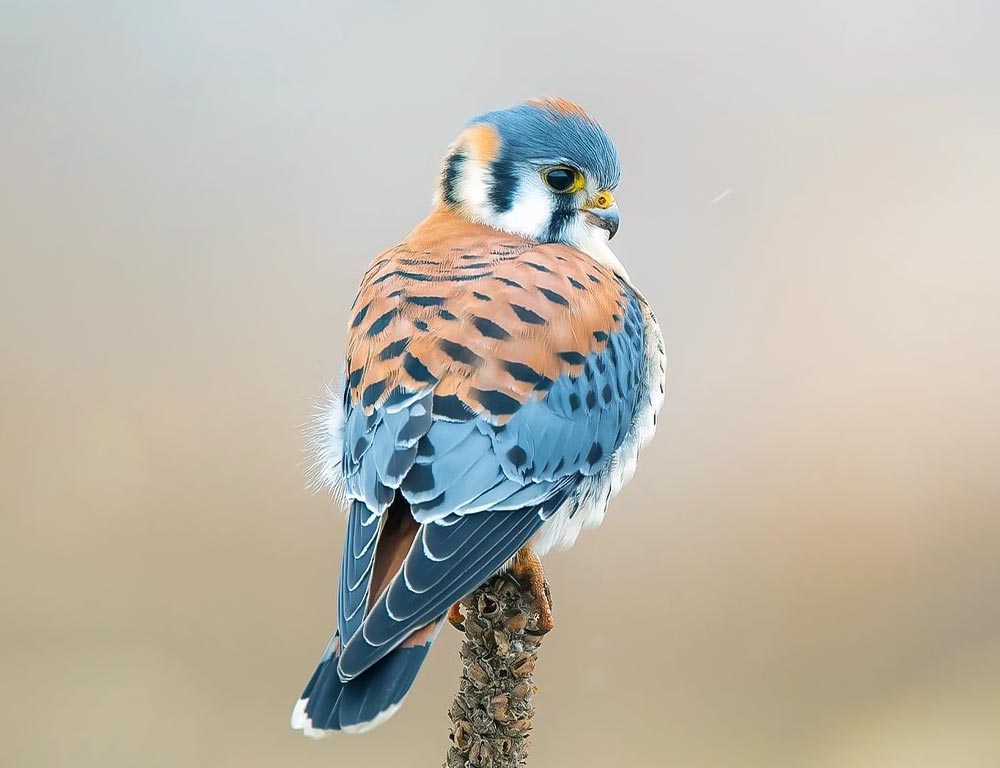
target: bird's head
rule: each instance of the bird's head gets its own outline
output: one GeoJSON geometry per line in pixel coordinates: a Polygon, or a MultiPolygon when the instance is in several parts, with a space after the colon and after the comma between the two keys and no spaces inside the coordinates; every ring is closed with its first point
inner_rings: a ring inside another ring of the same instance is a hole
{"type": "Polygon", "coordinates": [[[613,192],[619,181],[619,163],[616,148],[601,126],[581,108],[563,99],[543,98],[488,113],[473,119],[450,147],[444,161],[436,201],[471,220],[545,243],[565,243],[586,251],[606,249],[606,243],[618,229],[619,215],[613,192]]]}

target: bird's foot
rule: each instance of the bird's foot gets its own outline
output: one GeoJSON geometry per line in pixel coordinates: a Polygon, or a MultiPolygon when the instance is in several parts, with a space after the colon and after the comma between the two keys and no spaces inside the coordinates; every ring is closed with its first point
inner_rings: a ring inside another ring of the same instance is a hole
{"type": "Polygon", "coordinates": [[[530,633],[544,636],[554,628],[551,592],[549,584],[545,577],[541,563],[537,555],[526,545],[518,553],[515,557],[510,570],[513,575],[527,585],[534,599],[534,605],[538,612],[537,629],[530,633]]]}

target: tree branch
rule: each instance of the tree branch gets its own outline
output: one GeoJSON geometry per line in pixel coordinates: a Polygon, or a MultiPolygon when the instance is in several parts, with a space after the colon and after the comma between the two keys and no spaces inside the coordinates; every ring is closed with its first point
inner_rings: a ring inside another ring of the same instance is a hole
{"type": "Polygon", "coordinates": [[[449,712],[452,721],[450,746],[444,768],[520,768],[525,765],[530,745],[529,734],[534,713],[533,698],[536,689],[532,677],[542,636],[537,627],[539,615],[531,590],[507,572],[494,576],[462,601],[465,637],[460,654],[463,667],[458,691],[449,712]]]}

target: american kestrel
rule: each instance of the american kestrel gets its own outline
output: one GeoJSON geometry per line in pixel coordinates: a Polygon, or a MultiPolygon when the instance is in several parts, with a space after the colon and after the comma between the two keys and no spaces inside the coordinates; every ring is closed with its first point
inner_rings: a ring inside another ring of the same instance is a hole
{"type": "MultiPolygon", "coordinates": [[[[341,498],[348,511],[338,599],[337,628],[292,714],[292,726],[314,737],[327,731],[366,732],[398,710],[451,606],[505,566],[527,576],[541,599],[539,556],[572,545],[582,528],[600,524],[610,500],[632,476],[640,449],[652,436],[664,393],[664,347],[655,316],[608,245],[618,228],[619,215],[613,192],[619,182],[618,152],[603,128],[581,108],[565,100],[546,97],[474,118],[446,152],[431,213],[398,245],[377,256],[364,275],[350,314],[343,379],[315,434],[318,478],[341,498]]],[[[541,600],[542,625],[551,624],[547,605],[541,600]]]]}

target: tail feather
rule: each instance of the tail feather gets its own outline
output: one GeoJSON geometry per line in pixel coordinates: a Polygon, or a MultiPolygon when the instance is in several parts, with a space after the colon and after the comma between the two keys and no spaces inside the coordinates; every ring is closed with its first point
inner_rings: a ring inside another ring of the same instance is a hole
{"type": "Polygon", "coordinates": [[[292,713],[291,726],[312,738],[321,738],[331,731],[342,731],[346,733],[362,733],[372,729],[389,719],[399,708],[415,678],[441,625],[439,620],[420,630],[362,674],[346,682],[341,681],[337,668],[341,648],[338,635],[334,636],[292,713]]]}

